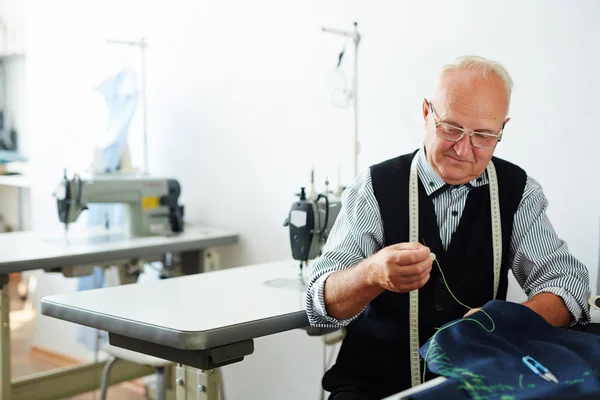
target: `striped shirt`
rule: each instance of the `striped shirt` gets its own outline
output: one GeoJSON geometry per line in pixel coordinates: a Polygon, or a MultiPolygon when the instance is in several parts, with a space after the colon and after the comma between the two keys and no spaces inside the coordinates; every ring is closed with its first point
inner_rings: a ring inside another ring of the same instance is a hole
{"type": "MultiPolygon", "coordinates": [[[[546,214],[548,202],[539,183],[528,176],[521,201],[515,213],[508,260],[515,278],[529,298],[543,292],[549,292],[561,297],[573,317],[573,323],[589,323],[590,317],[587,301],[590,294],[588,269],[568,251],[567,244],[557,236],[546,214]]],[[[335,328],[345,326],[358,317],[360,313],[346,320],[339,320],[327,314],[323,294],[326,279],[331,273],[351,267],[383,248],[384,231],[378,203],[374,194],[370,173],[369,169],[359,176],[356,182],[345,190],[342,196],[342,207],[321,256],[314,261],[310,280],[307,287],[306,308],[310,323],[314,326],[335,328]]],[[[417,153],[418,174],[428,196],[440,190],[432,199],[437,218],[442,244],[446,250],[453,234],[457,228],[471,188],[489,184],[486,172],[467,184],[451,187],[447,190],[441,190],[446,184],[429,165],[422,147],[417,153]]],[[[470,305],[475,307],[484,305],[470,305]]]]}

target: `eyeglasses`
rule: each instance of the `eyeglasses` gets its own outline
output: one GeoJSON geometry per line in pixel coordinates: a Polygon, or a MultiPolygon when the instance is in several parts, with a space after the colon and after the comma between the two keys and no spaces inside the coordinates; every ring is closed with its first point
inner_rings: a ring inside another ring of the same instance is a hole
{"type": "Polygon", "coordinates": [[[437,113],[435,111],[431,102],[430,103],[430,109],[433,116],[436,128],[436,135],[443,139],[454,142],[458,142],[466,135],[470,136],[471,143],[474,147],[481,148],[487,148],[494,147],[501,139],[505,123],[503,123],[502,128],[498,134],[494,134],[474,131],[469,133],[464,129],[447,123],[439,122],[436,117],[437,113]]]}

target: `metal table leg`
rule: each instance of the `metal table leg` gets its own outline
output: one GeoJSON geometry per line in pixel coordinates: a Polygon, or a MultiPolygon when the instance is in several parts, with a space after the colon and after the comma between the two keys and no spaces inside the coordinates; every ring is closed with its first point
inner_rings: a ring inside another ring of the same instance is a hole
{"type": "Polygon", "coordinates": [[[176,376],[176,400],[218,400],[220,388],[220,372],[218,369],[202,370],[178,364],[176,376]]]}
{"type": "Polygon", "coordinates": [[[204,250],[200,249],[201,250],[197,250],[182,252],[180,257],[181,265],[181,273],[184,275],[189,275],[196,274],[200,273],[204,271],[204,250]]]}
{"type": "Polygon", "coordinates": [[[9,278],[7,274],[0,275],[0,307],[1,315],[0,338],[0,394],[0,399],[5,400],[12,400],[11,362],[10,341],[10,334],[9,315],[10,307],[8,289],[8,282],[9,278]]]}

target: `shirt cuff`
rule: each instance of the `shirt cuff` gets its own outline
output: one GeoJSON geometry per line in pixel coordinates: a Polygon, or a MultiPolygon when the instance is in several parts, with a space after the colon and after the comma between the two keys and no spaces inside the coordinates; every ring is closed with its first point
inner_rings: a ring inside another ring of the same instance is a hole
{"type": "Polygon", "coordinates": [[[578,303],[574,296],[562,287],[544,287],[530,293],[529,298],[531,298],[541,293],[551,293],[561,298],[564,302],[573,319],[570,325],[571,327],[578,324],[586,324],[590,322],[589,308],[587,308],[587,301],[582,305],[578,303]]]}
{"type": "Polygon", "coordinates": [[[327,314],[325,302],[324,297],[325,281],[330,275],[337,271],[331,271],[326,273],[321,276],[314,282],[313,291],[313,307],[316,312],[324,319],[328,322],[336,326],[346,326],[360,315],[360,313],[350,318],[344,320],[340,320],[330,316],[327,314]]]}

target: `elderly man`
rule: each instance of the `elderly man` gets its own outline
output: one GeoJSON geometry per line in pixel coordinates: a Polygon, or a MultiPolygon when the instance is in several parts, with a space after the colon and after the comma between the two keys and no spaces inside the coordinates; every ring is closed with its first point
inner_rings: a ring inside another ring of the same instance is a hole
{"type": "Polygon", "coordinates": [[[472,307],[481,307],[491,299],[506,300],[509,268],[529,298],[523,304],[557,327],[589,322],[589,280],[587,268],[570,254],[565,243],[555,233],[545,213],[548,204],[540,185],[518,166],[492,156],[507,123],[512,81],[506,70],[498,63],[478,57],[465,57],[442,69],[434,96],[423,101],[422,110],[426,134],[423,147],[416,151],[372,166],[344,191],[342,208],[323,253],[315,262],[307,293],[307,312],[312,326],[331,327],[346,326],[346,335],[335,364],[323,377],[323,386],[334,400],[379,399],[415,385],[415,369],[423,371],[415,350],[431,337],[437,327],[464,316],[466,309],[455,301],[448,289],[463,303],[472,307]],[[444,274],[431,261],[436,257],[444,274]],[[410,330],[418,321],[418,330],[410,330]]]}

